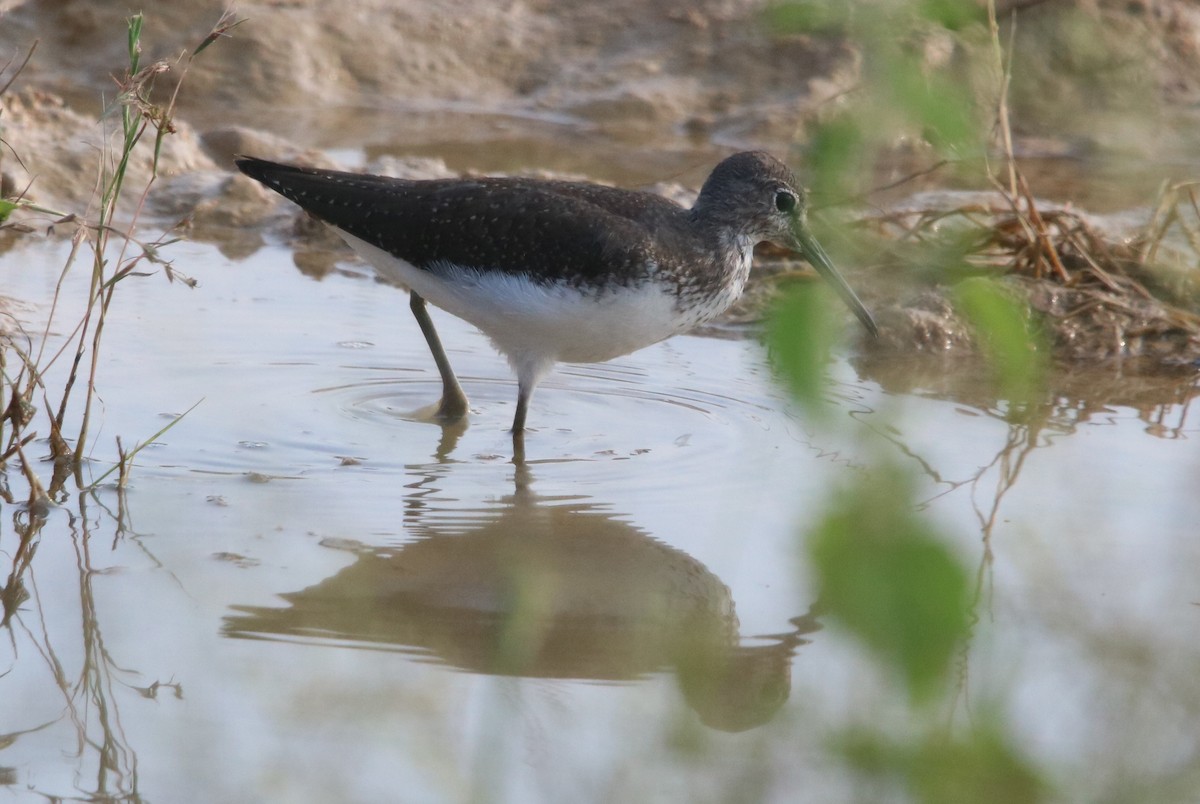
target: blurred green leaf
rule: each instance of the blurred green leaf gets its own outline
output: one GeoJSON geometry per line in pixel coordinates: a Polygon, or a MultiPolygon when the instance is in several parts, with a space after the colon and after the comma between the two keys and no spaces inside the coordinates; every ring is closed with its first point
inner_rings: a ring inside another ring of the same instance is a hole
{"type": "Polygon", "coordinates": [[[990,113],[976,108],[978,70],[973,66],[979,58],[991,59],[991,48],[970,47],[971,35],[952,33],[974,26],[984,32],[985,7],[974,0],[890,0],[868,3],[849,3],[838,0],[799,0],[772,5],[764,14],[766,26],[777,32],[842,36],[862,53],[861,69],[852,91],[839,98],[838,119],[824,122],[811,135],[810,181],[815,199],[832,201],[859,195],[871,179],[875,156],[895,148],[898,137],[922,136],[943,153],[960,159],[976,153],[986,139],[990,113]],[[931,35],[939,38],[932,51],[925,46],[931,35]],[[941,34],[929,31],[932,24],[941,27],[941,34]],[[942,56],[947,47],[953,58],[942,56]]]}
{"type": "Polygon", "coordinates": [[[968,87],[957,76],[940,73],[927,74],[920,63],[914,59],[899,59],[887,75],[898,106],[908,118],[920,126],[925,139],[941,150],[957,150],[968,144],[976,135],[976,127],[972,116],[973,104],[968,87]]]}
{"type": "Polygon", "coordinates": [[[17,203],[8,200],[0,199],[0,223],[6,221],[11,214],[17,207],[17,203]]]}
{"type": "Polygon", "coordinates": [[[836,32],[847,23],[848,9],[844,3],[827,0],[799,0],[795,2],[778,3],[767,8],[764,14],[766,24],[773,31],[780,34],[807,33],[827,33],[836,32]]]}
{"type": "Polygon", "coordinates": [[[861,486],[840,493],[808,542],[811,563],[817,576],[821,606],[887,663],[900,677],[914,699],[926,699],[937,690],[968,627],[968,576],[965,569],[924,519],[914,509],[912,483],[904,473],[886,467],[869,475],[861,486]]]}
{"type": "Polygon", "coordinates": [[[888,738],[876,730],[852,729],[835,741],[835,749],[860,771],[877,776],[900,777],[914,800],[934,804],[1033,804],[1047,799],[1048,788],[1037,771],[1002,732],[995,717],[974,718],[971,729],[964,735],[955,737],[939,732],[927,733],[904,739],[888,738]]]}
{"type": "Polygon", "coordinates": [[[820,204],[828,204],[854,194],[856,175],[863,162],[866,144],[858,121],[847,115],[843,115],[821,123],[815,129],[811,137],[806,162],[808,168],[806,177],[812,197],[820,204]]]}
{"type": "Polygon", "coordinates": [[[821,286],[813,281],[790,288],[773,308],[768,321],[767,342],[772,364],[776,372],[807,413],[815,417],[823,416],[825,410],[825,373],[838,332],[838,321],[832,308],[833,301],[821,286]]]}
{"type": "Polygon", "coordinates": [[[936,804],[955,804],[969,801],[978,804],[1031,804],[1045,799],[1045,786],[1034,769],[996,729],[986,725],[974,731],[967,740],[926,739],[914,759],[910,775],[910,785],[919,800],[936,804]]]}
{"type": "Polygon", "coordinates": [[[555,574],[514,560],[512,566],[505,566],[504,605],[500,611],[501,625],[494,647],[495,651],[491,658],[493,672],[521,674],[526,671],[542,649],[548,635],[547,630],[553,619],[550,615],[554,604],[559,579],[555,574]]]}
{"type": "Polygon", "coordinates": [[[993,368],[1003,396],[1014,401],[1029,401],[1041,386],[1045,368],[1045,348],[1032,328],[1026,305],[1017,299],[1014,294],[992,279],[977,277],[960,282],[955,291],[955,299],[959,308],[974,327],[979,341],[993,368]]]}
{"type": "Polygon", "coordinates": [[[917,5],[919,14],[925,19],[938,24],[947,29],[957,31],[969,25],[986,21],[986,6],[974,0],[919,0],[917,5]]]}

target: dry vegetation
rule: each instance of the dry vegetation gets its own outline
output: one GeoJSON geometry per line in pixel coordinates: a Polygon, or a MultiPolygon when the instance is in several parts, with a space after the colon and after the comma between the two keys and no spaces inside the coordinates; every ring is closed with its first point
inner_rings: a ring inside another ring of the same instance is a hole
{"type": "Polygon", "coordinates": [[[946,254],[946,243],[953,243],[950,253],[959,264],[942,266],[948,276],[976,273],[1006,277],[1025,292],[1025,300],[1038,315],[1038,324],[1048,333],[1056,359],[1102,359],[1118,357],[1154,357],[1174,366],[1200,359],[1200,317],[1193,311],[1200,291],[1196,281],[1200,220],[1192,184],[1165,187],[1155,215],[1141,231],[1123,240],[1097,228],[1089,216],[1064,206],[1052,206],[1036,201],[1024,180],[1019,178],[1019,196],[1000,189],[994,203],[974,202],[951,208],[906,209],[869,215],[857,224],[878,234],[887,246],[882,261],[888,268],[913,269],[915,261],[934,253],[946,254]]]}
{"type": "MultiPolygon", "coordinates": [[[[65,212],[44,208],[25,200],[30,188],[6,188],[0,203],[0,235],[12,237],[35,232],[34,220],[47,231],[70,232],[71,247],[42,331],[30,334],[16,317],[6,313],[0,332],[0,467],[15,457],[30,488],[30,506],[38,511],[60,495],[71,476],[81,489],[92,488],[117,471],[121,488],[126,483],[134,455],[178,420],[129,450],[117,438],[118,463],[95,477],[84,477],[89,424],[96,396],[105,322],[121,282],[159,272],[190,287],[195,282],[175,269],[161,251],[177,240],[169,230],[148,241],[135,235],[156,177],[163,139],[176,131],[173,121],[178,94],[193,58],[239,23],[231,14],[224,15],[200,44],[176,63],[161,60],[144,67],[141,63],[141,14],[130,17],[128,31],[128,66],[105,118],[119,119],[118,131],[110,138],[111,148],[97,154],[95,195],[87,211],[65,212]],[[56,320],[64,278],[81,260],[90,263],[91,279],[83,317],[73,324],[56,320]],[[39,437],[48,445],[52,476],[44,485],[37,474],[37,463],[24,450],[39,437]],[[125,183],[132,160],[145,159],[150,165],[149,180],[134,192],[125,183]],[[65,358],[71,365],[62,388],[52,388],[43,380],[52,366],[65,358]],[[177,71],[173,88],[161,101],[155,91],[156,78],[177,71]],[[65,326],[70,335],[56,352],[47,348],[51,330],[65,326]],[[73,394],[80,379],[85,380],[81,402],[73,394]],[[9,219],[18,210],[26,214],[20,222],[9,219]],[[83,407],[77,415],[69,416],[75,402],[83,407]]],[[[20,63],[9,62],[0,69],[0,97],[9,89],[34,53],[36,42],[20,63]]],[[[0,138],[0,153],[15,160],[21,158],[0,138]]]]}

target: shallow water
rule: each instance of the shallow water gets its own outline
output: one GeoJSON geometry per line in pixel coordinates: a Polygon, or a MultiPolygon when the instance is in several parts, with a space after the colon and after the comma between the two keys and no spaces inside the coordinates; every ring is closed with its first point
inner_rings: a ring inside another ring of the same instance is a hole
{"type": "MultiPolygon", "coordinates": [[[[754,341],[680,337],[604,365],[561,367],[533,399],[524,469],[508,461],[515,388],[506,366],[476,331],[443,315],[436,321],[473,405],[469,425],[454,433],[409,415],[437,397],[437,375],[400,291],[378,284],[352,263],[316,282],[295,269],[290,251],[273,245],[233,262],[208,245],[184,244],[171,252],[179,268],[201,280],[197,290],[145,277],[121,287],[106,331],[93,473],[108,468],[118,434],[128,447],[199,401],[191,414],[139,455],[129,490],[70,496],[46,515],[0,663],[0,780],[17,798],[139,796],[148,800],[439,801],[776,800],[849,801],[876,796],[829,754],[827,736],[841,725],[896,717],[895,693],[849,639],[820,625],[801,542],[833,490],[860,478],[881,454],[914,467],[926,508],[981,577],[980,619],[963,662],[963,707],[1003,706],[1021,744],[1091,793],[1121,791],[1132,774],[1168,793],[1195,782],[1200,546],[1200,465],[1189,381],[1141,402],[1067,399],[1041,416],[1010,423],[993,403],[861,378],[845,357],[832,366],[832,422],[817,427],[791,409],[754,341]]],[[[23,303],[27,327],[44,320],[66,249],[54,244],[25,244],[0,257],[0,288],[23,303]]],[[[0,550],[11,560],[31,514],[17,501],[0,510],[0,550]]],[[[52,343],[69,331],[85,277],[71,273],[52,343]]],[[[6,482],[19,502],[25,481],[10,468],[6,482]]]]}

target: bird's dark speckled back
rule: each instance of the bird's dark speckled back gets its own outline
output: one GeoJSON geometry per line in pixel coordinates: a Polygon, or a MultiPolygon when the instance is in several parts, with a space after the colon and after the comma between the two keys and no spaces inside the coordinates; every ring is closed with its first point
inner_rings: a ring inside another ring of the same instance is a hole
{"type": "Polygon", "coordinates": [[[679,243],[670,222],[686,221],[687,211],[662,196],[595,185],[514,178],[496,178],[417,181],[291,166],[243,157],[237,161],[239,169],[322,220],[426,271],[445,263],[529,276],[539,281],[589,285],[628,284],[645,280],[647,269],[668,260],[664,247],[673,245],[669,252],[687,254],[692,250],[679,243]]]}

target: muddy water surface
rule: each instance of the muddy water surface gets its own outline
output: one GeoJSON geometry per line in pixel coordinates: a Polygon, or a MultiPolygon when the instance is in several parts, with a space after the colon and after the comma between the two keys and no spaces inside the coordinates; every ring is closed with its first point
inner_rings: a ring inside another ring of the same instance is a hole
{"type": "MultiPolygon", "coordinates": [[[[208,245],[178,245],[175,256],[201,283],[191,290],[153,276],[126,283],[108,325],[93,473],[108,468],[117,434],[129,445],[199,401],[185,420],[140,454],[129,490],[70,496],[46,515],[6,646],[0,700],[6,790],[23,797],[140,796],[148,800],[485,801],[722,800],[747,794],[769,800],[857,801],[864,790],[826,751],[829,731],[860,719],[885,723],[897,702],[853,643],[821,626],[800,544],[833,489],[860,479],[880,453],[913,466],[929,511],[980,575],[979,623],[962,663],[964,705],[1001,703],[1026,747],[1091,790],[1113,789],[1131,770],[1172,779],[1194,759],[1193,726],[1200,700],[1195,674],[1200,460],[1188,385],[1155,402],[1049,406],[1042,417],[1010,424],[1000,408],[922,391],[890,391],[841,360],[832,367],[833,420],[818,428],[790,409],[753,341],[681,337],[602,366],[563,366],[534,398],[526,468],[509,462],[514,386],[503,362],[476,331],[444,316],[438,322],[474,406],[468,426],[452,432],[409,415],[437,396],[436,374],[401,293],[351,264],[317,282],[295,270],[291,250],[273,245],[233,262],[208,245]]],[[[34,242],[0,258],[0,281],[30,328],[44,321],[66,248],[34,242]]],[[[19,502],[2,506],[0,543],[8,556],[33,517],[19,502]]],[[[51,343],[61,343],[84,279],[71,273],[51,343]]],[[[20,476],[8,474],[13,499],[25,499],[20,476]]]]}

